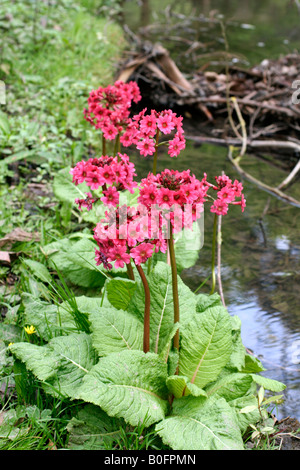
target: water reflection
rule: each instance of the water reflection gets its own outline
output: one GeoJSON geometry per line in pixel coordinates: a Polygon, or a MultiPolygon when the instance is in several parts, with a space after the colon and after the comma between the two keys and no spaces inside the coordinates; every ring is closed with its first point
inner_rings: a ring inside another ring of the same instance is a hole
{"type": "Polygon", "coordinates": [[[160,42],[172,53],[172,57],[181,68],[187,73],[194,73],[197,67],[201,67],[208,62],[221,60],[224,49],[224,40],[220,26],[220,21],[225,22],[229,49],[241,63],[253,65],[266,58],[276,58],[281,54],[286,54],[299,48],[300,31],[299,24],[300,17],[296,3],[289,0],[247,0],[241,2],[237,0],[190,0],[183,2],[168,0],[151,0],[135,1],[129,0],[124,2],[125,11],[124,16],[124,21],[135,33],[139,32],[144,38],[160,42]],[[185,59],[188,51],[188,60],[185,59]]]}

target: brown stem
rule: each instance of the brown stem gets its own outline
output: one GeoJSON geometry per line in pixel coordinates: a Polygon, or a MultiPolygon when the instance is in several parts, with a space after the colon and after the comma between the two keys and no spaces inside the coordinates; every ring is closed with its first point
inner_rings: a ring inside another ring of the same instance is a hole
{"type": "Polygon", "coordinates": [[[153,174],[156,175],[157,169],[157,155],[158,149],[159,135],[160,133],[158,128],[156,134],[156,139],[155,150],[153,164],[153,174]]]}
{"type": "Polygon", "coordinates": [[[224,307],[226,307],[223,291],[221,275],[221,253],[222,235],[221,228],[222,220],[222,216],[218,216],[218,224],[217,245],[217,267],[218,265],[217,274],[220,296],[224,307]]]}
{"type": "Polygon", "coordinates": [[[102,155],[106,155],[106,140],[103,134],[102,135],[102,155]]]}
{"type": "Polygon", "coordinates": [[[140,265],[136,265],[136,267],[143,283],[145,295],[144,321],[144,332],[143,349],[145,353],[149,352],[150,348],[150,291],[148,283],[144,272],[140,265]]]}
{"type": "Polygon", "coordinates": [[[127,272],[129,279],[134,281],[135,279],[134,273],[133,270],[131,263],[130,263],[126,265],[127,269],[127,272]]]}
{"type": "MultiPolygon", "coordinates": [[[[178,293],[177,270],[176,260],[175,256],[174,243],[172,228],[170,224],[170,237],[168,241],[170,259],[172,275],[173,300],[174,310],[174,324],[179,323],[179,298],[178,293]]],[[[173,343],[174,347],[179,351],[179,328],[174,336],[173,343]]]]}

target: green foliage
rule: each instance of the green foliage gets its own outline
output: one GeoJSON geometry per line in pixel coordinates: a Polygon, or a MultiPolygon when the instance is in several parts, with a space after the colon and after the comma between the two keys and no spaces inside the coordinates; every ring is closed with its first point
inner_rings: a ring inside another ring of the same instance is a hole
{"type": "MultiPolygon", "coordinates": [[[[88,405],[67,424],[70,435],[70,448],[104,449],[116,445],[120,438],[120,427],[144,425],[144,431],[160,437],[166,446],[176,450],[222,449],[243,449],[243,435],[250,424],[254,426],[260,421],[256,396],[257,384],[277,393],[286,387],[279,382],[268,379],[258,374],[264,367],[245,359],[249,356],[241,346],[240,324],[237,318],[231,317],[215,295],[212,299],[202,294],[199,298],[189,290],[178,277],[182,314],[179,357],[173,349],[172,339],[177,327],[172,324],[172,286],[170,278],[170,268],[165,262],[157,262],[149,277],[149,285],[153,301],[152,314],[151,352],[143,353],[143,298],[141,281],[131,281],[120,278],[106,280],[102,298],[76,297],[78,310],[88,315],[91,333],[67,331],[73,321],[69,311],[64,317],[62,305],[42,304],[31,297],[27,298],[29,312],[36,311],[37,326],[41,327],[40,315],[43,310],[44,323],[51,325],[50,330],[57,321],[57,311],[61,311],[61,327],[66,327],[62,336],[58,329],[55,338],[43,333],[46,344],[41,345],[25,342],[16,342],[9,347],[10,351],[40,382],[46,394],[63,399],[79,400],[88,405]],[[178,365],[179,373],[173,374],[178,365]]],[[[34,315],[25,312],[26,316],[34,326],[34,315]]]]}
{"type": "Polygon", "coordinates": [[[222,398],[218,400],[192,397],[188,397],[174,400],[172,415],[157,425],[156,430],[166,444],[168,444],[172,449],[181,450],[243,450],[243,442],[238,423],[234,414],[231,409],[230,405],[222,398]]]}

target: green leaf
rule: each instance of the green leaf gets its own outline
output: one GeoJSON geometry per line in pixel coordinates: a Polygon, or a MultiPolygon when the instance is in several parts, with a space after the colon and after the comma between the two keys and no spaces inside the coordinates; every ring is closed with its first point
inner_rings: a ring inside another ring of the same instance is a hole
{"type": "Polygon", "coordinates": [[[45,382],[45,390],[55,396],[61,395],[73,398],[77,390],[81,385],[83,377],[87,374],[96,361],[96,356],[93,349],[90,336],[84,333],[67,335],[54,338],[45,346],[39,346],[29,343],[16,343],[11,346],[11,350],[16,357],[25,363],[26,367],[40,380],[45,382]]]}
{"type": "Polygon", "coordinates": [[[72,176],[70,173],[70,167],[66,167],[58,171],[54,177],[52,186],[54,194],[56,198],[63,202],[71,203],[75,205],[75,198],[86,199],[86,193],[90,191],[89,187],[84,183],[76,185],[72,182],[72,176]]]}
{"type": "Polygon", "coordinates": [[[182,230],[176,237],[175,235],[174,246],[176,259],[176,263],[179,274],[183,269],[193,267],[199,258],[199,252],[201,248],[202,244],[202,235],[199,227],[198,222],[194,222],[192,230],[186,229],[182,230]]]}
{"type": "Polygon", "coordinates": [[[202,312],[206,310],[208,308],[216,306],[222,306],[222,302],[220,297],[218,293],[215,293],[211,295],[207,294],[197,294],[196,299],[196,311],[198,312],[202,312]]]}
{"type": "Polygon", "coordinates": [[[44,347],[38,346],[30,343],[22,342],[18,342],[20,343],[15,343],[10,346],[10,351],[21,361],[26,364],[27,369],[33,372],[34,375],[38,377],[41,381],[45,381],[56,374],[58,366],[60,362],[60,357],[53,350],[48,347],[44,347]]]}
{"type": "Polygon", "coordinates": [[[84,377],[82,385],[77,394],[77,398],[93,403],[101,407],[109,416],[120,417],[124,418],[129,424],[135,426],[144,421],[148,426],[163,419],[168,409],[167,395],[168,393],[165,383],[167,376],[167,365],[156,354],[150,353],[145,354],[141,351],[131,351],[125,350],[119,353],[114,353],[100,359],[99,363],[94,366],[88,374],[84,377]]]}
{"type": "Polygon", "coordinates": [[[191,383],[195,384],[200,388],[215,380],[228,361],[232,351],[231,324],[230,317],[227,311],[224,307],[216,306],[207,309],[199,315],[196,314],[192,320],[181,330],[181,344],[179,362],[179,374],[187,376],[191,383]]]}
{"type": "Polygon", "coordinates": [[[20,340],[21,329],[17,326],[11,324],[7,324],[2,322],[0,322],[0,340],[1,340],[5,341],[3,342],[12,343],[20,340]]]}
{"type": "Polygon", "coordinates": [[[231,369],[237,371],[242,371],[245,367],[245,358],[246,354],[245,347],[242,341],[241,334],[241,321],[239,317],[235,315],[231,317],[232,329],[232,342],[233,348],[231,356],[229,361],[226,366],[227,369],[231,369]]]}
{"type": "Polygon", "coordinates": [[[195,385],[190,383],[185,376],[174,375],[167,378],[166,384],[169,390],[175,398],[179,398],[183,396],[190,396],[188,395],[197,396],[207,396],[206,392],[195,385]]]}
{"type": "Polygon", "coordinates": [[[28,260],[23,260],[24,264],[25,264],[32,270],[33,274],[37,277],[42,281],[50,284],[52,283],[52,279],[50,274],[46,266],[43,264],[34,260],[26,259],[28,260]]]}
{"type": "Polygon", "coordinates": [[[156,425],[156,431],[160,436],[165,444],[176,450],[243,450],[244,448],[241,434],[235,413],[223,398],[217,400],[200,397],[190,397],[175,399],[173,403],[173,411],[172,415],[156,425]]]}
{"type": "MultiPolygon", "coordinates": [[[[150,307],[150,316],[151,320],[150,329],[151,351],[159,354],[164,348],[169,341],[169,333],[173,330],[174,322],[174,313],[172,287],[172,278],[171,267],[163,262],[158,262],[148,278],[148,282],[150,291],[151,302],[150,307]]],[[[180,324],[188,322],[195,312],[195,296],[183,282],[178,275],[178,286],[180,317],[180,324]]],[[[136,290],[127,309],[133,313],[143,322],[145,296],[144,295],[144,289],[142,283],[138,282],[136,290]]]]}
{"type": "Polygon", "coordinates": [[[261,372],[266,370],[260,361],[260,360],[251,354],[246,354],[245,357],[245,368],[244,366],[241,370],[241,372],[250,373],[256,373],[261,372]]]}
{"type": "Polygon", "coordinates": [[[69,433],[68,448],[72,450],[105,450],[111,447],[114,440],[117,439],[120,434],[120,428],[121,424],[119,420],[112,420],[105,412],[95,405],[89,404],[79,411],[78,416],[72,418],[67,425],[67,429],[69,433]]]}
{"type": "Polygon", "coordinates": [[[212,384],[209,384],[205,389],[208,396],[214,395],[225,398],[228,402],[235,399],[246,395],[250,388],[253,381],[252,376],[248,374],[236,373],[230,373],[222,377],[218,378],[218,380],[212,384]]]}
{"type": "Polygon", "coordinates": [[[10,126],[9,121],[7,116],[4,112],[0,111],[0,128],[4,134],[9,135],[10,133],[10,126]]]}
{"type": "Polygon", "coordinates": [[[48,341],[55,336],[60,335],[64,332],[72,332],[78,329],[74,314],[79,312],[85,315],[88,314],[99,311],[100,307],[101,299],[97,297],[78,296],[74,298],[77,308],[77,312],[73,312],[73,304],[68,301],[64,301],[58,305],[46,302],[28,293],[22,293],[22,300],[24,307],[24,315],[25,323],[35,327],[39,336],[48,341]]]}
{"type": "Polygon", "coordinates": [[[127,312],[128,311],[118,310],[112,306],[100,308],[88,317],[91,322],[93,347],[94,346],[100,356],[105,356],[113,352],[118,352],[124,349],[133,350],[137,349],[139,350],[143,350],[143,324],[133,315],[127,312]]]}
{"type": "Polygon", "coordinates": [[[286,385],[280,382],[279,381],[264,377],[265,376],[255,374],[251,374],[251,375],[253,379],[257,384],[265,389],[269,390],[273,392],[279,392],[285,389],[286,385]]]}
{"type": "Polygon", "coordinates": [[[135,291],[136,287],[136,283],[130,280],[118,278],[113,278],[115,279],[109,280],[106,284],[106,290],[107,298],[111,304],[113,306],[118,309],[126,310],[135,291]]]}
{"type": "Polygon", "coordinates": [[[257,399],[253,394],[235,399],[229,402],[229,404],[236,413],[237,420],[239,424],[242,434],[245,432],[250,424],[256,424],[261,419],[257,404],[257,399]],[[242,410],[247,409],[247,412],[242,410]]]}
{"type": "Polygon", "coordinates": [[[86,237],[74,242],[68,239],[65,239],[47,246],[46,250],[49,254],[49,263],[53,262],[53,266],[57,268],[62,274],[67,279],[77,286],[93,288],[96,287],[103,287],[105,280],[105,274],[96,265],[94,257],[96,245],[93,241],[86,237]]]}
{"type": "MultiPolygon", "coordinates": [[[[36,329],[39,336],[45,340],[48,341],[60,331],[61,321],[59,325],[57,306],[41,300],[28,293],[22,293],[22,299],[24,307],[24,319],[26,324],[33,325],[36,329]]],[[[76,326],[73,322],[72,327],[76,326]]]]}
{"type": "Polygon", "coordinates": [[[60,358],[60,363],[56,374],[51,381],[48,381],[47,391],[55,396],[57,395],[56,390],[59,391],[59,394],[73,398],[76,394],[77,389],[80,388],[83,378],[97,361],[97,357],[93,348],[90,335],[83,333],[75,334],[53,338],[49,343],[48,347],[52,348],[60,358]]]}

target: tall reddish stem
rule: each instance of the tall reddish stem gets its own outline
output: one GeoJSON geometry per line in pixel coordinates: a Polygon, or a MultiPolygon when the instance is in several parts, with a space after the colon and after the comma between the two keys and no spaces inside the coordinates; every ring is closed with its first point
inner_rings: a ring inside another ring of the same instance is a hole
{"type": "Polygon", "coordinates": [[[144,319],[144,330],[143,349],[145,353],[149,352],[150,348],[150,291],[148,283],[144,272],[140,265],[136,265],[137,269],[142,281],[144,287],[145,297],[144,319]]]}
{"type": "MultiPolygon", "coordinates": [[[[179,323],[179,300],[178,291],[177,270],[176,259],[175,255],[174,242],[173,235],[172,226],[170,223],[170,237],[168,241],[170,260],[172,275],[173,300],[174,310],[174,324],[179,323]]],[[[174,347],[179,351],[179,328],[174,336],[173,343],[174,347]]]]}

